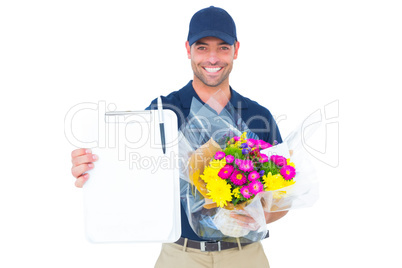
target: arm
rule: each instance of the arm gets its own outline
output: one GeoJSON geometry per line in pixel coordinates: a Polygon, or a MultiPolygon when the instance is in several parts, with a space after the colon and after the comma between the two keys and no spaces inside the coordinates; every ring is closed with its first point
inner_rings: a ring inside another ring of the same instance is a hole
{"type": "Polygon", "coordinates": [[[98,156],[92,153],[90,149],[84,149],[83,148],[72,151],[71,157],[72,155],[72,165],[73,165],[71,169],[72,175],[76,178],[75,185],[76,187],[81,188],[82,188],[85,183],[89,178],[89,174],[87,173],[86,172],[94,168],[94,162],[98,160],[98,156]]]}
{"type": "MultiPolygon", "coordinates": [[[[256,223],[254,219],[247,214],[239,214],[235,212],[230,213],[231,217],[237,220],[239,225],[251,230],[258,230],[260,226],[256,223]]],[[[276,221],[280,219],[285,216],[288,212],[289,211],[280,211],[278,212],[265,212],[264,211],[266,224],[268,224],[276,221]]]]}
{"type": "Polygon", "coordinates": [[[280,219],[285,216],[288,212],[289,211],[282,211],[278,212],[264,212],[265,214],[266,223],[268,224],[276,221],[280,219]]]}

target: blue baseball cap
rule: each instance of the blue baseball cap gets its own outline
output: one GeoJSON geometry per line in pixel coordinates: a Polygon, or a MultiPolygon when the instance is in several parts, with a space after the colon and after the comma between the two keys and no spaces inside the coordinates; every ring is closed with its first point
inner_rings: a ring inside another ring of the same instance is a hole
{"type": "Polygon", "coordinates": [[[224,41],[230,45],[233,45],[236,40],[237,42],[236,28],[235,23],[231,16],[224,9],[211,6],[195,13],[190,21],[188,37],[189,44],[190,46],[197,41],[202,38],[211,36],[216,37],[224,41]]]}

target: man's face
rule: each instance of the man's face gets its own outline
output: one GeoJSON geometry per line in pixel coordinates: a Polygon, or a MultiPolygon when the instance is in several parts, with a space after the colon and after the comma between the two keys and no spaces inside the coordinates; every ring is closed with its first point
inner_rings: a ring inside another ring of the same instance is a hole
{"type": "Polygon", "coordinates": [[[210,87],[216,87],[220,85],[224,82],[228,82],[228,78],[233,66],[233,60],[237,58],[239,44],[237,41],[234,45],[230,45],[218,38],[212,37],[206,37],[197,41],[190,47],[188,42],[186,43],[188,58],[191,59],[191,63],[194,74],[194,78],[199,80],[206,85],[210,87]]]}

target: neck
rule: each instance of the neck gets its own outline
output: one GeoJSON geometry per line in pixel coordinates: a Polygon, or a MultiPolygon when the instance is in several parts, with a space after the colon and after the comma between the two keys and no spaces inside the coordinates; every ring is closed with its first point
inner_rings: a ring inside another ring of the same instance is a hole
{"type": "Polygon", "coordinates": [[[207,103],[209,99],[213,96],[214,96],[214,98],[217,102],[218,103],[217,107],[211,107],[219,114],[221,111],[227,104],[231,97],[230,87],[228,81],[222,82],[219,86],[215,87],[211,87],[206,85],[197,79],[194,79],[192,83],[194,89],[197,94],[204,103],[207,103]],[[221,93],[220,94],[216,94],[220,89],[221,93]]]}

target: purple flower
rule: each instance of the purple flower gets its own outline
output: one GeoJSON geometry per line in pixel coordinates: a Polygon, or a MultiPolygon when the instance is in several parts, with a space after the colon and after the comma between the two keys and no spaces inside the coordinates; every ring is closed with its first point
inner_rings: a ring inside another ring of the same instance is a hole
{"type": "Polygon", "coordinates": [[[234,169],[234,167],[230,165],[225,165],[223,168],[222,167],[218,173],[218,176],[223,179],[228,179],[232,173],[234,169]]]}
{"type": "Polygon", "coordinates": [[[248,144],[247,143],[243,143],[239,146],[242,148],[248,148],[248,144]]]}
{"type": "Polygon", "coordinates": [[[249,172],[253,170],[254,168],[252,160],[243,160],[239,167],[242,170],[246,172],[249,172]]]}
{"type": "Polygon", "coordinates": [[[265,172],[266,171],[262,170],[259,172],[260,176],[263,176],[265,172]]]}
{"type": "Polygon", "coordinates": [[[217,160],[219,160],[223,158],[224,156],[225,158],[225,153],[221,151],[217,151],[219,152],[216,152],[214,158],[217,160]]]}
{"type": "Polygon", "coordinates": [[[245,155],[249,153],[249,149],[242,149],[242,154],[245,155]]]}

